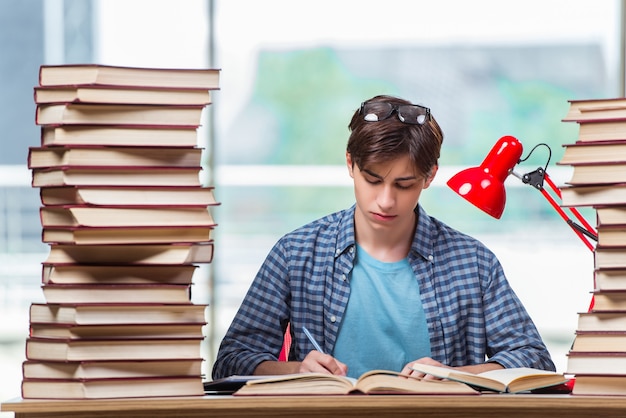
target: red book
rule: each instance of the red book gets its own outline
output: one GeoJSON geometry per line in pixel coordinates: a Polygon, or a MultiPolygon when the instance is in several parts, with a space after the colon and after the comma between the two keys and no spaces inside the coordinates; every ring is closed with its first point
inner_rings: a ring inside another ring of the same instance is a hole
{"type": "Polygon", "coordinates": [[[47,303],[52,304],[85,303],[140,303],[163,304],[174,304],[191,303],[191,285],[176,284],[79,284],[48,284],[42,286],[43,294],[47,303]]]}
{"type": "Polygon", "coordinates": [[[201,376],[177,377],[163,377],[100,379],[22,379],[22,398],[27,399],[86,399],[152,397],[188,396],[204,396],[203,384],[201,376]]]}
{"type": "Polygon", "coordinates": [[[219,88],[220,69],[192,69],[168,68],[129,67],[94,64],[66,64],[64,65],[41,65],[39,71],[39,85],[44,86],[49,86],[91,84],[99,85],[118,86],[126,85],[131,86],[163,87],[214,89],[219,88]]]}
{"type": "Polygon", "coordinates": [[[31,323],[54,323],[84,325],[91,325],[104,324],[108,325],[115,324],[188,323],[196,323],[205,321],[206,306],[193,304],[138,304],[134,303],[124,304],[87,304],[74,302],[69,304],[49,304],[35,303],[31,304],[29,312],[29,319],[31,323]]]}
{"type": "Polygon", "coordinates": [[[40,195],[41,203],[45,205],[78,205],[101,206],[126,206],[140,207],[165,205],[196,206],[208,206],[219,205],[215,198],[212,187],[192,186],[124,186],[60,186],[56,187],[40,187],[40,195]]]}
{"type": "Polygon", "coordinates": [[[54,104],[38,105],[36,110],[35,123],[42,126],[55,125],[121,125],[140,126],[144,125],[153,126],[181,126],[198,127],[201,123],[201,117],[204,106],[200,105],[190,106],[185,105],[171,106],[116,104],[54,104]]]}
{"type": "Polygon", "coordinates": [[[158,168],[136,167],[58,167],[54,168],[32,169],[32,187],[68,186],[188,186],[201,186],[199,175],[202,169],[201,167],[164,167],[158,168]]]}
{"type": "Polygon", "coordinates": [[[197,270],[197,265],[96,265],[72,264],[42,264],[42,284],[160,284],[192,284],[193,273],[197,270]]]}
{"type": "Polygon", "coordinates": [[[201,263],[210,263],[213,258],[213,242],[207,243],[146,244],[92,245],[77,245],[55,244],[50,245],[50,251],[48,257],[45,261],[46,264],[77,264],[152,265],[162,264],[175,265],[181,265],[201,263]]]}
{"type": "Polygon", "coordinates": [[[177,358],[182,359],[195,359],[200,357],[200,345],[203,338],[153,339],[61,339],[27,338],[26,343],[26,360],[63,361],[116,360],[152,360],[177,358]]]}
{"type": "Polygon", "coordinates": [[[136,166],[147,167],[186,167],[197,168],[201,166],[202,149],[197,147],[151,147],[129,146],[124,147],[106,146],[66,146],[64,147],[30,147],[27,160],[28,168],[75,167],[132,167],[136,166]]]}

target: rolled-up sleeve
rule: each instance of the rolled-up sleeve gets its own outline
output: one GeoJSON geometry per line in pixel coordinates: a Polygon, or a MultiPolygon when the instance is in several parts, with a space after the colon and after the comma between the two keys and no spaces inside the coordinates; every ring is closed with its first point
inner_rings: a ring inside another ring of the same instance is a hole
{"type": "Polygon", "coordinates": [[[250,375],[259,364],[264,361],[276,361],[283,343],[283,333],[289,319],[289,295],[287,267],[284,260],[284,249],[280,240],[270,252],[251,285],[221,344],[216,361],[213,368],[213,378],[215,379],[232,375],[250,375]]]}
{"type": "Polygon", "coordinates": [[[422,211],[424,218],[418,226],[421,232],[413,250],[431,261],[427,265],[417,257],[414,262],[414,269],[421,283],[422,301],[429,325],[433,358],[449,366],[462,366],[482,363],[486,361],[496,362],[505,367],[530,367],[555,371],[555,366],[545,345],[532,319],[508,282],[502,267],[495,254],[479,241],[449,227],[433,218],[428,218],[422,211]]]}

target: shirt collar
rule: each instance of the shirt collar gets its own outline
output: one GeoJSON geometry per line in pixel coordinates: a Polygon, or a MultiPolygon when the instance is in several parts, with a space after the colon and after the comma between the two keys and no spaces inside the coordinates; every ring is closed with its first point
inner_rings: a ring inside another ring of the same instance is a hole
{"type": "MultiPolygon", "coordinates": [[[[425,259],[432,260],[435,225],[430,217],[419,204],[415,210],[418,217],[417,225],[411,247],[411,251],[418,254],[425,259]]],[[[354,230],[354,217],[356,205],[354,205],[346,211],[341,212],[342,216],[338,224],[338,231],[335,249],[335,258],[356,244],[354,230]]]]}
{"type": "Polygon", "coordinates": [[[419,204],[415,210],[418,217],[417,225],[413,239],[411,251],[418,254],[425,259],[432,260],[434,253],[434,249],[433,247],[436,226],[431,218],[419,204]]]}
{"type": "Polygon", "coordinates": [[[351,206],[353,207],[341,212],[341,217],[338,224],[337,239],[335,249],[335,257],[337,257],[348,249],[355,246],[354,221],[354,217],[356,205],[351,206]]]}

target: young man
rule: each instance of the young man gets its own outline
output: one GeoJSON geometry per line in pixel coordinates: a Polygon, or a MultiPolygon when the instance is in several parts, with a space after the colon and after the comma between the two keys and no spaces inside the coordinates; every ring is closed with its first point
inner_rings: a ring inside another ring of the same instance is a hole
{"type": "Polygon", "coordinates": [[[495,255],[478,241],[453,229],[427,214],[418,203],[422,191],[428,188],[436,174],[443,135],[429,109],[395,97],[377,96],[363,103],[352,117],[346,159],[348,171],[354,182],[356,204],[352,207],[317,220],[282,237],[270,252],[252,284],[221,345],[213,370],[213,379],[234,375],[322,372],[356,377],[371,369],[397,370],[405,375],[422,376],[409,368],[415,362],[449,366],[473,372],[505,367],[531,367],[554,370],[554,364],[531,319],[509,285],[495,255]],[[293,339],[288,362],[277,361],[283,341],[283,333],[289,323],[293,339]],[[317,351],[302,329],[307,329],[323,351],[317,351]]]}

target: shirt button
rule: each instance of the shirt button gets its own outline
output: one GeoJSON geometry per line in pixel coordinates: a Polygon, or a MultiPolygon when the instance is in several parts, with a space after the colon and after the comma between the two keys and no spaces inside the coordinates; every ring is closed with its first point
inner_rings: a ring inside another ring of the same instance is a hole
{"type": "Polygon", "coordinates": [[[335,252],[336,256],[340,255],[341,252],[340,249],[336,249],[336,254],[335,252]]]}
{"type": "Polygon", "coordinates": [[[330,321],[333,323],[335,323],[337,319],[336,316],[332,315],[330,318],[330,321]]]}
{"type": "Polygon", "coordinates": [[[352,245],[349,250],[349,251],[351,254],[354,253],[354,248],[352,245]]]}
{"type": "Polygon", "coordinates": [[[344,281],[346,280],[346,275],[344,274],[341,275],[341,280],[344,281]]]}
{"type": "Polygon", "coordinates": [[[429,255],[428,258],[431,262],[432,261],[434,260],[434,256],[433,255],[429,255]]]}

